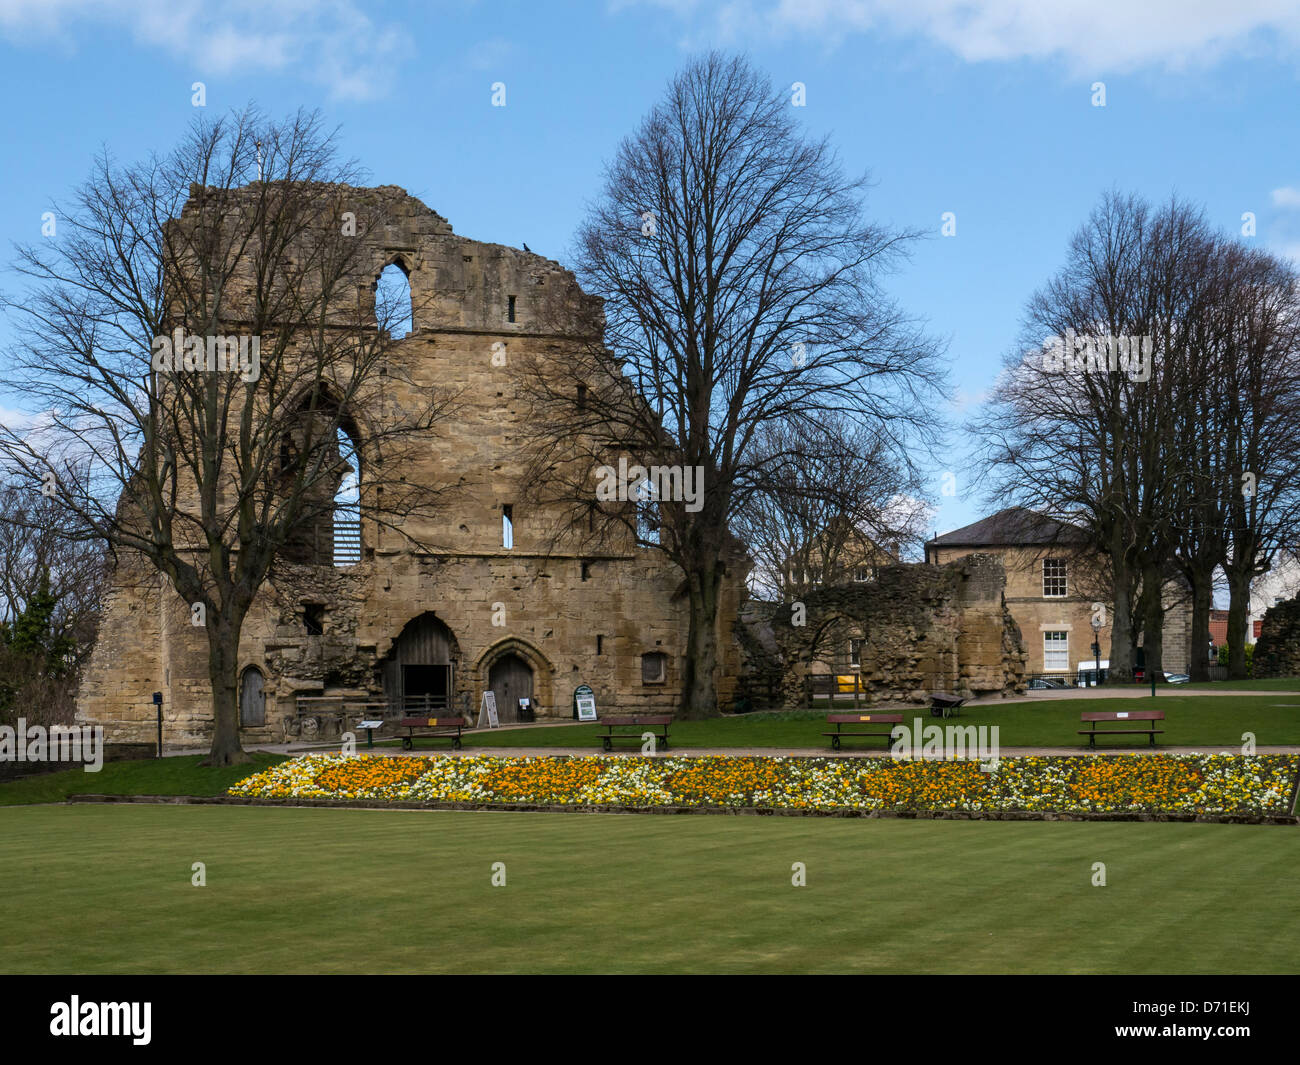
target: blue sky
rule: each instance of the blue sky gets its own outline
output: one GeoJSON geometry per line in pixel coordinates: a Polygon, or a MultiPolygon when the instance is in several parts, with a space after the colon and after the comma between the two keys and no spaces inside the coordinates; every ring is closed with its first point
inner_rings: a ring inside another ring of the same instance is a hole
{"type": "MultiPolygon", "coordinates": [[[[0,84],[4,97],[0,224],[5,264],[13,241],[39,239],[41,215],[82,179],[101,145],[126,162],[172,147],[194,116],[191,85],[204,81],[209,114],[254,101],[274,115],[318,106],[375,184],[401,184],[474,239],[520,245],[561,261],[619,139],[634,128],[687,56],[710,47],[744,51],[780,85],[806,84],[806,104],[797,114],[810,133],[831,135],[850,171],[871,170],[876,183],[868,204],[876,219],[929,232],[890,287],[902,305],[948,342],[955,404],[939,415],[957,421],[986,391],[1015,338],[1024,301],[1060,264],[1069,235],[1110,186],[1161,199],[1173,193],[1204,205],[1212,222],[1239,233],[1245,211],[1256,215],[1256,242],[1300,259],[1300,6],[1289,0],[887,0],[753,0],[711,4],[687,0],[599,3],[428,2],[117,0],[0,0],[0,84]],[[506,83],[506,107],[491,107],[491,85],[506,83]],[[956,214],[956,236],[940,236],[944,212],[956,214]],[[1095,82],[1105,82],[1105,107],[1093,106],[1095,82]]],[[[954,433],[950,448],[933,457],[934,528],[945,532],[996,507],[959,478],[955,499],[939,494],[943,471],[959,468],[964,441],[954,433]]],[[[16,418],[19,400],[0,383],[0,417],[16,418]]],[[[0,283],[9,292],[17,282],[6,270],[0,283]]]]}

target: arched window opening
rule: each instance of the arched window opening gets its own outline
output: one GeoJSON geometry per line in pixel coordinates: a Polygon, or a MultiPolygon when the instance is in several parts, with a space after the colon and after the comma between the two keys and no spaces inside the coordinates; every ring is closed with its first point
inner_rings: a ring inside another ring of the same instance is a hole
{"type": "Polygon", "coordinates": [[[355,443],[341,425],[336,432],[336,445],[339,458],[339,482],[334,494],[332,519],[333,533],[333,562],[335,566],[345,566],[357,563],[361,561],[360,462],[355,443]]]}
{"type": "Polygon", "coordinates": [[[660,544],[660,519],[658,487],[654,480],[648,479],[635,486],[632,493],[636,510],[637,541],[642,544],[660,544]]]}
{"type": "Polygon", "coordinates": [[[384,269],[375,285],[375,306],[377,325],[394,340],[400,340],[409,335],[413,329],[412,299],[408,275],[403,264],[399,261],[391,264],[384,269]]]}
{"type": "Polygon", "coordinates": [[[361,529],[361,486],[364,475],[355,424],[330,401],[318,402],[313,413],[310,402],[298,413],[282,441],[281,462],[286,491],[302,491],[300,515],[281,552],[285,560],[302,564],[348,566],[360,562],[363,556],[361,529]],[[302,488],[294,487],[301,477],[302,488]]]}

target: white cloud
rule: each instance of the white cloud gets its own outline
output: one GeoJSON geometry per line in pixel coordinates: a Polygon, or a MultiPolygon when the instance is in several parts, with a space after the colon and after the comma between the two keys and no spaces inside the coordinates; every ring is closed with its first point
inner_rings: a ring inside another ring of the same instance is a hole
{"type": "Polygon", "coordinates": [[[96,27],[124,27],[141,45],[167,53],[198,80],[232,73],[283,72],[326,87],[335,99],[374,99],[387,94],[397,63],[411,53],[407,35],[396,27],[378,25],[352,0],[231,0],[216,4],[195,0],[0,0],[0,34],[20,43],[71,46],[93,38],[96,27]]]}
{"type": "Polygon", "coordinates": [[[1272,202],[1275,206],[1284,207],[1300,207],[1300,188],[1290,187],[1280,187],[1272,191],[1272,202]]]}
{"type": "MultiPolygon", "coordinates": [[[[1100,74],[1146,67],[1181,68],[1212,63],[1232,54],[1255,54],[1273,46],[1294,50],[1300,43],[1300,5],[1291,0],[1106,0],[732,0],[709,12],[713,33],[725,42],[757,36],[782,38],[797,35],[818,37],[833,45],[851,35],[869,32],[885,36],[917,36],[929,39],[969,62],[1025,59],[1061,62],[1072,75],[1100,74]]],[[[700,10],[677,0],[647,1],[682,18],[700,10]]]]}

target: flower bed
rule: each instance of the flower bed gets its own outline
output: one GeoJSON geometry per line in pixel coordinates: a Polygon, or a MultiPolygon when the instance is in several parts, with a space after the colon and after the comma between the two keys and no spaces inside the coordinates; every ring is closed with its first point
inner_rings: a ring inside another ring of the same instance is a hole
{"type": "Polygon", "coordinates": [[[287,761],[234,784],[228,794],[244,797],[636,807],[722,807],[824,811],[1033,811],[1071,813],[1145,812],[1284,815],[1289,813],[1300,757],[1289,755],[1236,756],[1187,754],[1003,758],[991,773],[973,761],[897,761],[889,758],[703,757],[512,757],[480,756],[403,758],[312,755],[287,761]]]}

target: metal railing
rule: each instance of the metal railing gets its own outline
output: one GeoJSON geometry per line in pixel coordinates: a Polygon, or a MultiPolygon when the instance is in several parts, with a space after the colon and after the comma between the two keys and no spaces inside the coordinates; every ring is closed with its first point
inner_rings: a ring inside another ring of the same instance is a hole
{"type": "Polygon", "coordinates": [[[333,565],[338,566],[354,565],[362,560],[361,522],[357,520],[346,520],[335,518],[333,525],[333,565]]]}

